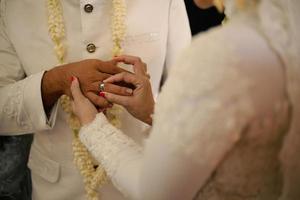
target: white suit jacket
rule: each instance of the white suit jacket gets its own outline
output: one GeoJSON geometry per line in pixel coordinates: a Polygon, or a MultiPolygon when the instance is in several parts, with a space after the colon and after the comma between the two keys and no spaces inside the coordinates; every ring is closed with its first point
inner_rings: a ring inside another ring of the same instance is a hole
{"type": "MultiPolygon", "coordinates": [[[[55,105],[49,118],[45,115],[41,95],[41,81],[44,71],[52,68],[58,64],[53,48],[53,44],[47,30],[47,19],[46,0],[35,1],[31,0],[0,0],[1,17],[0,26],[0,135],[16,135],[34,132],[35,136],[30,155],[29,166],[32,170],[33,192],[33,199],[51,200],[66,199],[78,200],[85,199],[85,193],[82,178],[72,161],[73,157],[71,148],[72,134],[66,123],[66,116],[58,104],[55,105]]],[[[168,71],[183,48],[189,44],[191,36],[185,8],[183,0],[127,0],[127,34],[124,44],[125,53],[141,57],[148,65],[148,70],[151,76],[154,95],[158,94],[163,73],[168,71]]],[[[72,62],[90,58],[106,60],[110,59],[112,46],[110,26],[112,1],[106,0],[63,0],[62,4],[66,30],[66,37],[67,53],[66,62],[72,62]],[[96,51],[92,53],[87,52],[86,47],[90,42],[96,46],[96,51]],[[92,12],[86,12],[84,8],[85,4],[91,4],[93,8],[92,12]]],[[[145,135],[141,133],[147,129],[146,125],[134,119],[125,111],[122,116],[122,130],[128,135],[141,142],[145,135]]],[[[108,184],[100,190],[101,200],[115,200],[124,199],[119,191],[110,184],[108,184]]]]}

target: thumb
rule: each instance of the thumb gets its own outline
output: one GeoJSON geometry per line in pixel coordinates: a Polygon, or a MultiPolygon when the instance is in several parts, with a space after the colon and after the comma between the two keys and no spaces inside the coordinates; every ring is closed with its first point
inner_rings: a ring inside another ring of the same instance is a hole
{"type": "Polygon", "coordinates": [[[85,97],[82,93],[82,91],[81,91],[79,82],[77,78],[73,76],[72,80],[73,80],[71,84],[71,93],[73,98],[75,102],[78,101],[84,100],[85,98],[85,97]]]}

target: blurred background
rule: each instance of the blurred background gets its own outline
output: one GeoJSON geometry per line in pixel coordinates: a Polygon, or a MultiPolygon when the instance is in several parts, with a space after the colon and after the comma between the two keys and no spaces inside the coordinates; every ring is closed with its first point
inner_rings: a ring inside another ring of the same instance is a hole
{"type": "Polygon", "coordinates": [[[185,2],[189,19],[192,33],[194,35],[207,30],[210,28],[220,25],[225,17],[223,13],[219,13],[216,8],[213,7],[205,10],[200,9],[196,6],[192,0],[185,0],[185,2]]]}

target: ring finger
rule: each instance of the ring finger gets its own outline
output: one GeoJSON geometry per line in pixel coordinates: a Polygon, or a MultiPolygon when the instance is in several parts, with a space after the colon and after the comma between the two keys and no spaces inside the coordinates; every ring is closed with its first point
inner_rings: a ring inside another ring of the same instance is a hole
{"type": "Polygon", "coordinates": [[[99,92],[107,92],[119,95],[126,96],[131,96],[133,92],[133,90],[131,88],[125,87],[110,83],[96,82],[93,87],[97,90],[99,95],[99,92]]]}

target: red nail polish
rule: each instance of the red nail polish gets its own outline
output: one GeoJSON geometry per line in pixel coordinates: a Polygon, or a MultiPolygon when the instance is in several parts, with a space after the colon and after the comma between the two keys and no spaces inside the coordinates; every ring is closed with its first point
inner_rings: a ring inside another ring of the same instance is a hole
{"type": "Polygon", "coordinates": [[[74,76],[71,76],[70,81],[71,83],[75,80],[74,76]]]}
{"type": "Polygon", "coordinates": [[[105,97],[105,93],[103,92],[99,92],[99,96],[103,97],[104,99],[105,97]]]}

